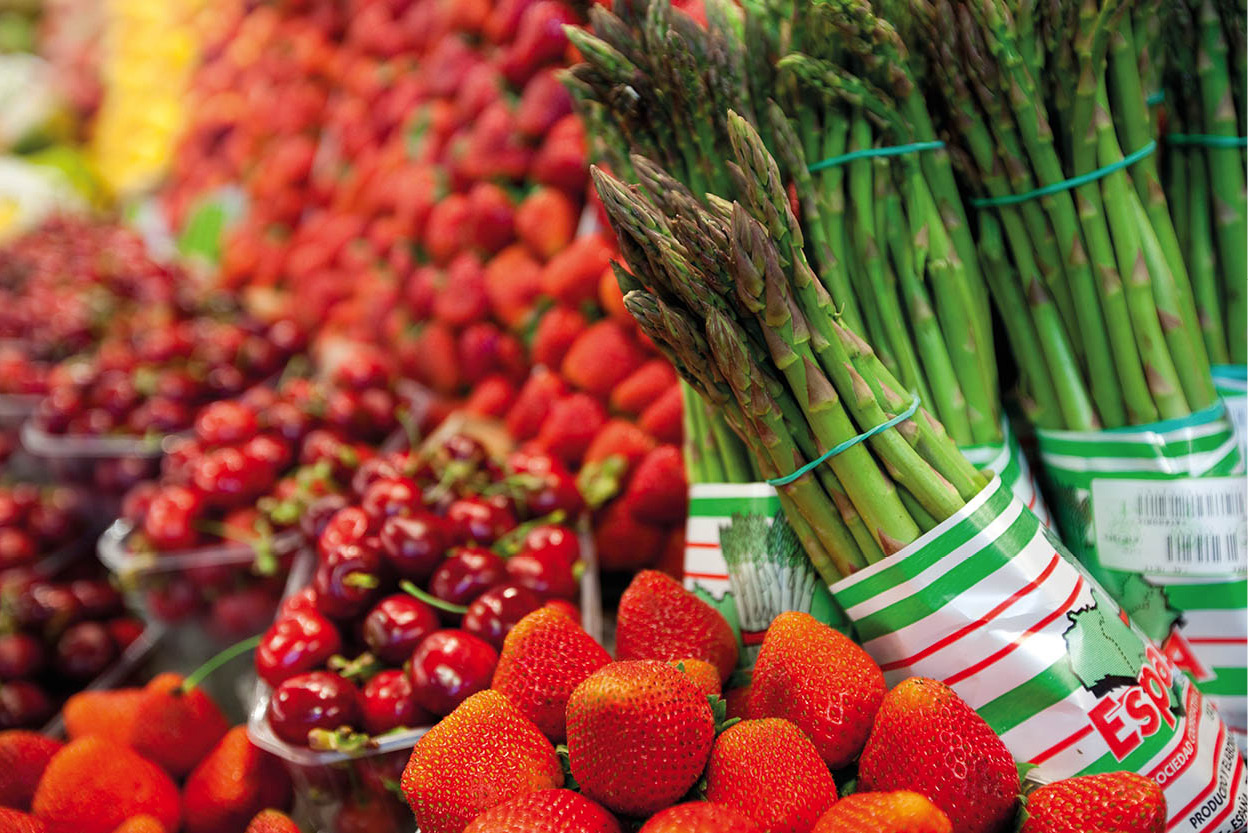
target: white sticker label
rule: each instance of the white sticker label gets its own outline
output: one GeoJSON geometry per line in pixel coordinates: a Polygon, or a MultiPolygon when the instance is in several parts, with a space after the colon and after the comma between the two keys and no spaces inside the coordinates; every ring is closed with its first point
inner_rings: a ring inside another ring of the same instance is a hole
{"type": "Polygon", "coordinates": [[[1248,573],[1248,481],[1242,476],[1166,480],[1097,479],[1092,482],[1092,513],[1096,536],[1098,558],[1104,567],[1137,573],[1185,576],[1204,576],[1248,573]]]}

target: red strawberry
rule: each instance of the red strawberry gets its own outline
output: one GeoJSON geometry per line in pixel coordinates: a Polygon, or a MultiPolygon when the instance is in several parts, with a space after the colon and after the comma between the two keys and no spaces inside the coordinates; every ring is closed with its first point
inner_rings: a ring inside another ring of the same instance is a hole
{"type": "Polygon", "coordinates": [[[170,775],[179,778],[190,772],[217,744],[230,728],[219,707],[199,687],[184,692],[182,676],[166,672],[153,679],[145,688],[137,707],[140,717],[131,730],[130,746],[142,756],[164,768],[170,775]]]}
{"type": "Polygon", "coordinates": [[[14,809],[0,806],[0,831],[11,832],[28,832],[32,834],[39,834],[47,830],[43,822],[33,815],[14,809]]]}
{"type": "Polygon", "coordinates": [[[663,445],[655,448],[639,463],[629,483],[624,499],[638,521],[658,525],[678,523],[684,519],[687,511],[688,491],[683,459],[680,449],[673,445],[663,445]]]}
{"type": "Polygon", "coordinates": [[[929,798],[948,815],[955,831],[997,831],[1013,817],[1020,788],[1018,773],[1010,752],[983,719],[942,682],[912,676],[892,689],[883,699],[859,763],[860,787],[867,791],[914,790],[929,798]]]}
{"type": "Polygon", "coordinates": [[[124,832],[128,834],[160,834],[167,831],[159,819],[150,814],[138,814],[125,820],[114,830],[115,834],[120,834],[124,832]]]}
{"type": "Polygon", "coordinates": [[[0,806],[21,810],[28,810],[37,785],[50,759],[63,746],[61,742],[34,732],[19,730],[0,731],[0,806]]]}
{"type": "Polygon", "coordinates": [[[561,367],[562,374],[572,385],[604,398],[609,395],[611,389],[641,366],[645,357],[627,330],[617,322],[610,320],[603,320],[592,325],[577,337],[564,357],[561,367]]]}
{"type": "Polygon", "coordinates": [[[506,425],[510,436],[518,441],[524,441],[536,436],[549,414],[554,402],[567,393],[566,386],[558,375],[544,368],[539,367],[534,369],[522,387],[506,417],[506,425]]]}
{"type": "Polygon", "coordinates": [[[284,766],[277,758],[251,744],[244,725],[229,730],[216,746],[189,775],[183,790],[184,823],[187,831],[232,831],[241,829],[259,812],[268,807],[284,807],[290,802],[291,788],[290,779],[284,766]]]}
{"type": "Polygon", "coordinates": [[[563,398],[554,403],[536,439],[537,446],[571,467],[578,466],[594,437],[606,420],[605,411],[597,400],[587,394],[577,393],[563,398]]]}
{"type": "Polygon", "coordinates": [[[624,593],[619,604],[616,642],[617,658],[624,659],[680,660],[686,657],[709,661],[718,669],[721,680],[725,680],[735,667],[738,659],[738,644],[730,626],[721,614],[665,574],[652,570],[646,570],[637,574],[624,593]]]}
{"type": "Polygon", "coordinates": [[[538,73],[525,85],[516,114],[516,127],[522,134],[537,139],[545,136],[552,126],[562,118],[571,113],[572,105],[571,96],[552,68],[538,73]]]}
{"type": "Polygon", "coordinates": [[[463,406],[466,412],[483,416],[502,418],[516,401],[516,389],[505,377],[496,374],[481,380],[473,389],[463,406]]]}
{"type": "Polygon", "coordinates": [[[257,814],[249,823],[246,829],[246,834],[299,834],[300,830],[290,817],[280,811],[272,809],[266,809],[257,814]]]}
{"type": "Polygon", "coordinates": [[[138,706],[143,696],[143,690],[138,687],[114,690],[88,690],[71,696],[64,705],[62,714],[68,738],[75,739],[91,735],[107,738],[120,745],[128,745],[133,726],[139,719],[138,706]]]}
{"type": "Polygon", "coordinates": [[[653,565],[662,552],[665,541],[664,529],[637,521],[627,503],[617,499],[595,516],[594,531],[596,550],[600,566],[605,570],[624,570],[633,571],[653,565]]]}
{"type": "Polygon", "coordinates": [[[533,307],[541,292],[541,278],[542,268],[523,245],[515,244],[502,250],[487,263],[485,269],[485,284],[492,314],[499,321],[514,331],[521,329],[533,314],[533,307]]]}
{"type": "Polygon", "coordinates": [[[587,327],[586,319],[582,314],[569,308],[555,307],[545,313],[537,324],[531,347],[531,354],[534,362],[552,369],[558,369],[571,346],[587,327]]]}
{"type": "Polygon", "coordinates": [[[518,207],[515,220],[517,236],[536,255],[543,260],[548,260],[567,246],[573,239],[577,223],[577,207],[561,190],[542,186],[529,194],[518,207]]]}
{"type": "Polygon", "coordinates": [[[694,683],[702,693],[708,696],[721,696],[722,688],[718,669],[713,665],[705,661],[689,658],[670,662],[687,675],[694,683]]]}
{"type": "Polygon", "coordinates": [[[597,281],[603,269],[607,267],[614,253],[613,248],[600,236],[590,235],[576,239],[565,249],[553,256],[543,268],[541,280],[542,291],[559,303],[571,307],[577,307],[594,299],[597,293],[597,281]]]}
{"type": "MultiPolygon", "coordinates": [[[[588,150],[585,131],[579,116],[570,113],[551,127],[533,161],[528,175],[537,182],[559,188],[570,194],[580,194],[588,179],[588,150]]],[[[596,279],[594,290],[598,290],[596,279]]]]}
{"type": "Polygon", "coordinates": [[[707,765],[706,778],[706,798],[710,801],[725,804],[752,817],[763,831],[809,831],[818,817],[837,800],[836,786],[831,774],[812,743],[795,725],[782,719],[745,720],[724,731],[716,741],[707,765]]]}
{"type": "Polygon", "coordinates": [[[563,774],[554,748],[533,723],[501,693],[489,689],[472,695],[417,741],[400,783],[421,831],[459,831],[482,812],[527,792],[562,786],[563,774]]]}
{"type": "Polygon", "coordinates": [[[567,742],[571,772],[582,792],[616,812],[636,816],[647,816],[675,802],[696,782],[706,762],[714,736],[714,719],[708,701],[687,676],[666,663],[651,661],[621,661],[606,665],[585,679],[573,692],[567,707],[567,742]]]}
{"type": "Polygon", "coordinates": [[[424,231],[424,242],[426,251],[435,263],[446,264],[458,253],[464,250],[469,241],[471,209],[467,196],[460,194],[451,194],[442,198],[433,208],[428,217],[424,231]]]}
{"type": "Polygon", "coordinates": [[[527,793],[489,809],[472,820],[463,831],[467,832],[620,832],[619,822],[607,809],[571,790],[556,788],[527,793]]]}
{"type": "Polygon", "coordinates": [[[111,831],[129,817],[145,813],[155,816],[167,830],[176,830],[180,816],[180,806],[177,786],[163,770],[131,750],[105,738],[88,736],[69,743],[51,759],[37,788],[32,803],[34,814],[49,827],[60,830],[111,831]]]}
{"type": "Polygon", "coordinates": [[[594,438],[584,457],[585,464],[604,461],[611,457],[617,456],[623,460],[625,464],[621,479],[625,479],[655,445],[652,438],[629,421],[617,418],[608,421],[594,438]]]}
{"type": "Polygon", "coordinates": [[[555,608],[540,608],[520,620],[506,636],[491,687],[507,696],[553,742],[565,741],[565,709],[571,692],[589,675],[611,661],[610,655],[575,622],[555,608]]]}
{"type": "Polygon", "coordinates": [[[683,399],[680,386],[674,385],[642,412],[638,425],[661,442],[679,445],[682,441],[683,431],[682,417],[683,413],[683,399]]]}
{"type": "Polygon", "coordinates": [[[539,0],[523,12],[519,19],[515,40],[504,55],[501,66],[502,71],[513,85],[521,87],[541,66],[555,61],[563,56],[568,41],[563,26],[578,23],[576,15],[563,3],[552,0],[539,0]]]}
{"type": "Polygon", "coordinates": [[[610,406],[615,411],[634,416],[643,412],[651,403],[655,402],[678,381],[670,364],[665,359],[653,359],[646,362],[615,386],[610,395],[610,406]]]}
{"type": "Polygon", "coordinates": [[[471,237],[475,245],[486,254],[493,254],[509,244],[514,238],[514,208],[511,200],[503,189],[495,183],[479,182],[468,193],[470,211],[471,237]]]}
{"type": "Polygon", "coordinates": [[[887,690],[883,674],[878,666],[863,649],[839,632],[801,612],[785,612],[776,617],[766,632],[753,672],[750,711],[752,718],[779,717],[792,721],[808,735],[831,769],[839,769],[857,758],[871,731],[872,723],[887,690]]]}
{"type": "Polygon", "coordinates": [[[489,300],[486,290],[484,269],[480,260],[472,253],[462,253],[453,259],[447,267],[444,280],[435,299],[433,312],[436,318],[453,326],[462,326],[483,319],[489,311],[489,300]]]}
{"type": "Polygon", "coordinates": [[[1022,827],[1023,832],[1092,831],[1109,832],[1160,832],[1166,830],[1167,808],[1164,793],[1155,782],[1133,772],[1120,771],[1074,777],[1047,784],[1031,792],[1026,801],[1027,818],[1022,827]]]}
{"type": "Polygon", "coordinates": [[[700,801],[676,805],[659,812],[647,820],[640,830],[641,834],[682,834],[686,832],[756,832],[760,827],[746,815],[727,805],[700,801]]]}
{"type": "Polygon", "coordinates": [[[821,832],[952,832],[952,827],[947,815],[921,794],[910,791],[867,792],[850,795],[833,804],[816,822],[812,831],[821,832]]]}
{"type": "Polygon", "coordinates": [[[462,381],[458,365],[458,350],[454,331],[450,326],[438,321],[430,321],[425,323],[416,339],[412,357],[415,363],[412,373],[421,381],[440,393],[452,393],[458,389],[462,381]]]}

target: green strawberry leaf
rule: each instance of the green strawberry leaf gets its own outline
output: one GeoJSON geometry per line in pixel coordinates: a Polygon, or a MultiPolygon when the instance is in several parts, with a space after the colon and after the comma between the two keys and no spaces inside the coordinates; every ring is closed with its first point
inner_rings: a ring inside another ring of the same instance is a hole
{"type": "MultiPolygon", "coordinates": [[[[715,735],[717,736],[740,721],[738,717],[729,718],[727,714],[727,703],[720,695],[711,694],[706,697],[711,708],[715,729],[715,735]]],[[[684,671],[683,664],[677,664],[677,667],[684,671]]]]}
{"type": "Polygon", "coordinates": [[[572,774],[570,763],[570,756],[567,744],[559,744],[555,748],[564,776],[564,788],[575,791],[580,791],[579,785],[572,774]]]}

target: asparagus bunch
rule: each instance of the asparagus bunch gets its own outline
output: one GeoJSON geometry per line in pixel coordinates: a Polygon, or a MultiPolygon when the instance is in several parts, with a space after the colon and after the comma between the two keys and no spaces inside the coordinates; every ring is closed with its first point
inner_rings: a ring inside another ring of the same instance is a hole
{"type": "Polygon", "coordinates": [[[1002,439],[990,310],[976,250],[947,153],[935,148],[909,155],[858,158],[844,165],[818,164],[847,153],[918,142],[932,143],[936,134],[897,33],[873,15],[867,0],[755,0],[742,11],[723,0],[708,2],[708,27],[693,26],[664,0],[637,0],[617,6],[618,16],[598,7],[591,15],[595,34],[568,32],[587,60],[570,71],[569,83],[611,169],[633,182],[643,178],[626,156],[627,150],[657,161],[700,200],[706,192],[741,200],[743,186],[720,161],[731,157],[731,138],[724,113],[734,109],[754,125],[796,189],[807,234],[804,248],[848,328],[872,343],[879,359],[907,390],[918,392],[959,445],[998,442],[1002,439]]]}
{"type": "Polygon", "coordinates": [[[1027,389],[1033,417],[1040,426],[1088,430],[1183,416],[1214,403],[1215,396],[1191,285],[1168,204],[1158,182],[1156,158],[1147,154],[1150,128],[1133,17],[1121,0],[1060,0],[1046,4],[1001,0],[900,0],[889,7],[908,44],[922,44],[927,61],[922,76],[939,106],[963,176],[976,196],[1000,201],[979,211],[980,252],[1027,389]],[[1072,188],[1065,181],[1087,176],[1072,188]]]}
{"type": "MultiPolygon", "coordinates": [[[[709,194],[705,203],[650,160],[635,155],[629,162],[646,187],[628,185],[595,167],[592,173],[630,269],[616,268],[628,309],[700,397],[715,408],[750,451],[760,474],[770,480],[790,475],[825,452],[906,411],[912,398],[866,342],[845,326],[826,289],[806,259],[804,233],[793,212],[777,165],[749,121],[730,111],[727,126],[735,162],[724,162],[742,199],[734,203],[709,194]]],[[[900,549],[962,507],[987,481],[959,452],[943,426],[924,408],[911,418],[852,446],[777,488],[786,516],[823,580],[831,582],[900,549]]]]}
{"type": "Polygon", "coordinates": [[[1165,192],[1174,212],[1180,248],[1191,280],[1200,327],[1208,355],[1214,363],[1248,363],[1248,213],[1245,209],[1245,150],[1235,140],[1248,135],[1245,125],[1245,8],[1238,0],[1180,0],[1166,4],[1165,13],[1157,18],[1165,35],[1164,88],[1168,132],[1174,138],[1167,142],[1165,192]]]}
{"type": "Polygon", "coordinates": [[[684,456],[687,475],[690,483],[751,483],[759,480],[759,475],[747,448],[730,428],[721,413],[700,398],[695,390],[686,383],[682,383],[684,398],[684,456]]]}

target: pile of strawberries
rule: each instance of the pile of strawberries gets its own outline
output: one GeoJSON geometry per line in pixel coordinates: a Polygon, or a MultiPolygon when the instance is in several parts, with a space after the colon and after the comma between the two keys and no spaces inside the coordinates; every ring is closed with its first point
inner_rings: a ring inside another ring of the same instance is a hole
{"type": "Polygon", "coordinates": [[[417,743],[401,782],[421,831],[620,831],[640,821],[640,831],[1013,831],[1025,804],[1024,830],[1163,831],[1167,820],[1164,797],[1156,783],[1128,772],[1072,778],[1037,788],[1020,804],[1020,773],[1004,744],[969,706],[941,682],[913,677],[888,690],[881,670],[858,645],[807,615],[795,612],[779,615],[766,633],[748,693],[737,698],[732,717],[719,689],[736,662],[736,643],[723,617],[661,573],[643,570],[626,590],[619,609],[616,660],[562,612],[546,607],[521,619],[504,643],[492,688],[472,696],[417,743]]]}
{"type": "Polygon", "coordinates": [[[36,832],[49,831],[298,831],[285,813],[291,802],[291,779],[278,759],[252,745],[243,726],[231,727],[216,703],[190,681],[173,674],[162,674],[143,687],[81,693],[71,698],[63,710],[68,742],[21,730],[0,732],[0,830],[36,832]]]}

